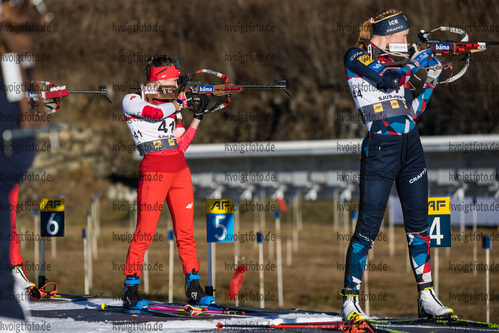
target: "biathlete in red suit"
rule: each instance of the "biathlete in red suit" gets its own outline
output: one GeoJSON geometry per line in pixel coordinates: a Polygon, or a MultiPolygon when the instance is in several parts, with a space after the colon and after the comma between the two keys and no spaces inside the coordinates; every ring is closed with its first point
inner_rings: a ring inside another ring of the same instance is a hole
{"type": "MultiPolygon", "coordinates": [[[[200,95],[202,103],[200,108],[194,113],[194,117],[188,129],[184,130],[180,110],[185,106],[192,106],[192,94],[181,92],[176,99],[162,100],[147,97],[147,91],[144,98],[139,94],[129,94],[124,97],[122,104],[126,120],[136,145],[143,159],[140,164],[137,196],[138,206],[138,217],[136,229],[128,250],[124,271],[126,277],[123,295],[123,305],[128,308],[141,308],[148,305],[145,300],[141,300],[138,291],[145,253],[154,236],[163,205],[166,199],[173,221],[173,228],[179,254],[186,280],[186,297],[188,303],[206,305],[215,302],[213,297],[205,294],[199,283],[199,274],[200,266],[197,257],[196,245],[193,234],[194,230],[193,218],[194,204],[193,191],[190,171],[183,154],[192,142],[210,99],[205,95],[200,95]]],[[[180,75],[180,66],[177,60],[161,55],[149,60],[146,67],[147,89],[156,95],[158,86],[169,86],[178,89],[177,81],[180,75]]]]}

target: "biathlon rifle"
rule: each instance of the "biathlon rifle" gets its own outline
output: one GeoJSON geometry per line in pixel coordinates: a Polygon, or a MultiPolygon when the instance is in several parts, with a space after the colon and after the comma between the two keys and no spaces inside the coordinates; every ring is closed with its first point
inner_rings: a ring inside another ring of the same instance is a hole
{"type": "MultiPolygon", "coordinates": [[[[104,96],[109,103],[112,103],[106,94],[107,91],[106,86],[99,86],[99,90],[67,90],[65,86],[57,86],[53,83],[46,81],[28,81],[25,85],[24,89],[31,114],[35,117],[38,117],[53,113],[59,110],[60,106],[60,99],[73,93],[92,94],[98,94],[104,96]],[[44,104],[40,106],[40,100],[44,104]]],[[[2,138],[6,145],[10,145],[13,140],[34,136],[37,134],[45,132],[54,133],[62,130],[66,130],[68,126],[64,124],[57,124],[53,125],[43,125],[34,127],[10,129],[6,130],[2,133],[2,138]]],[[[58,145],[57,141],[55,136],[51,135],[50,138],[53,147],[58,145]]]]}
{"type": "Polygon", "coordinates": [[[65,86],[58,86],[51,82],[47,81],[28,81],[26,84],[26,96],[31,110],[35,112],[38,110],[38,104],[41,99],[45,105],[45,112],[50,114],[59,110],[60,106],[60,99],[63,97],[69,96],[69,94],[95,94],[102,95],[110,104],[112,102],[107,95],[107,90],[106,86],[99,86],[98,90],[67,90],[65,86]]]}
{"type": "Polygon", "coordinates": [[[287,84],[285,79],[277,80],[275,84],[237,84],[231,83],[228,76],[219,72],[207,69],[202,69],[197,71],[192,75],[180,76],[178,80],[179,90],[172,86],[161,86],[156,89],[150,89],[149,87],[142,85],[141,88],[143,100],[146,97],[159,100],[171,100],[177,98],[178,93],[183,92],[193,92],[193,99],[196,104],[201,104],[198,94],[205,94],[211,96],[215,96],[220,98],[212,107],[206,110],[207,113],[218,111],[228,106],[231,102],[231,95],[237,93],[242,93],[248,90],[258,90],[263,91],[271,89],[279,89],[285,92],[288,96],[292,97],[291,93],[287,90],[287,84]],[[201,73],[213,75],[223,80],[222,84],[211,84],[194,81],[195,76],[201,73]]]}
{"type": "Polygon", "coordinates": [[[441,66],[445,69],[452,69],[455,64],[459,62],[465,64],[458,74],[452,75],[445,81],[437,82],[440,84],[446,84],[455,81],[464,75],[470,65],[471,57],[474,53],[485,51],[489,45],[499,45],[499,41],[469,41],[469,37],[467,32],[458,28],[441,26],[430,31],[421,30],[418,34],[418,40],[415,44],[417,49],[408,44],[406,50],[403,50],[406,44],[402,44],[402,49],[397,49],[396,45],[393,49],[390,45],[390,52],[386,53],[397,56],[402,56],[403,60],[392,63],[385,63],[384,66],[404,65],[408,63],[411,57],[415,52],[427,49],[431,49],[436,56],[444,63],[441,66]],[[462,37],[460,41],[455,41],[430,39],[429,35],[437,31],[448,32],[460,35],[462,37]]]}

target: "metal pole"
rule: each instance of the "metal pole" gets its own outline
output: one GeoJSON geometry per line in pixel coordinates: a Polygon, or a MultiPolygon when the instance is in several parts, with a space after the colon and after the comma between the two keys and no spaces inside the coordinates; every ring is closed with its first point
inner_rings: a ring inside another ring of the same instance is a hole
{"type": "MultiPolygon", "coordinates": [[[[234,234],[237,235],[239,231],[239,222],[240,214],[239,209],[238,209],[234,211],[234,234]]],[[[235,264],[237,268],[238,263],[240,250],[240,246],[239,241],[235,241],[234,244],[234,252],[235,264]]],[[[237,200],[234,200],[234,205],[237,205],[237,200]]]]}
{"type": "Polygon", "coordinates": [[[88,261],[89,281],[89,287],[92,288],[93,284],[93,277],[92,256],[92,242],[93,234],[91,216],[91,212],[92,211],[88,210],[87,219],[87,255],[86,260],[88,261]]]}
{"type": "MultiPolygon", "coordinates": [[[[39,243],[40,241],[38,232],[40,229],[40,218],[37,210],[33,210],[34,220],[34,259],[35,267],[40,264],[40,257],[39,259],[40,253],[39,255],[40,247],[39,243]]],[[[39,271],[35,269],[34,268],[35,276],[35,281],[37,281],[39,276],[39,271]]]]}
{"type": "Polygon", "coordinates": [[[41,262],[40,271],[41,269],[40,275],[38,278],[39,289],[40,288],[46,283],[45,274],[45,263],[44,256],[45,258],[45,253],[44,238],[46,237],[41,237],[41,262]]]}
{"type": "MultiPolygon", "coordinates": [[[[477,229],[477,213],[476,206],[477,200],[476,202],[476,197],[473,197],[473,262],[477,262],[477,243],[475,237],[476,237],[477,229]]],[[[473,276],[475,277],[477,273],[477,271],[475,268],[473,271],[473,276]]]]}
{"type": "MultiPolygon", "coordinates": [[[[264,270],[260,269],[259,275],[260,285],[260,295],[259,293],[260,299],[260,308],[264,308],[265,304],[264,299],[264,270]]],[[[259,254],[259,264],[263,266],[263,245],[264,237],[262,232],[258,232],[257,234],[257,238],[259,254]]]]}
{"type": "Polygon", "coordinates": [[[87,240],[87,230],[83,228],[82,232],[83,242],[84,256],[83,254],[84,260],[83,259],[84,265],[84,284],[85,294],[89,294],[89,274],[87,256],[88,258],[88,253],[87,245],[88,247],[87,240]]]}
{"type": "Polygon", "coordinates": [[[283,288],[282,265],[282,258],[281,239],[280,220],[278,211],[275,211],[274,215],[275,217],[276,238],[277,264],[277,277],[278,297],[278,301],[279,307],[283,307],[283,288]]]}
{"type": "Polygon", "coordinates": [[[174,264],[173,266],[174,261],[173,250],[174,252],[173,241],[173,230],[168,230],[169,253],[169,295],[168,300],[169,298],[169,303],[173,303],[173,278],[174,264]]]}
{"type": "Polygon", "coordinates": [[[491,240],[490,236],[484,236],[482,240],[482,246],[485,250],[486,258],[486,282],[485,280],[486,286],[486,322],[490,322],[490,302],[489,304],[490,288],[489,284],[490,282],[489,278],[490,256],[491,240]]]}

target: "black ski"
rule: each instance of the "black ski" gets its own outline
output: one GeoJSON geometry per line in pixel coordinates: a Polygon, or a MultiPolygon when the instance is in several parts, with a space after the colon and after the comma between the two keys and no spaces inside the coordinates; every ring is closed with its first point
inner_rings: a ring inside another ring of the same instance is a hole
{"type": "Polygon", "coordinates": [[[192,317],[186,312],[170,312],[158,311],[150,310],[146,308],[138,309],[129,309],[122,306],[117,306],[107,305],[100,308],[102,309],[95,309],[98,311],[107,311],[123,313],[148,315],[164,317],[192,317]]]}
{"type": "Polygon", "coordinates": [[[424,326],[436,328],[437,327],[449,327],[455,330],[484,329],[487,331],[499,331],[499,324],[476,321],[461,319],[454,315],[449,318],[428,318],[430,319],[419,318],[385,319],[372,319],[368,320],[375,328],[387,328],[395,326],[399,327],[410,326],[422,327],[424,326]]]}
{"type": "MultiPolygon", "coordinates": [[[[227,312],[228,314],[245,315],[259,315],[271,315],[286,314],[302,312],[305,313],[319,313],[312,311],[301,311],[298,309],[293,308],[289,309],[282,309],[260,308],[247,307],[226,305],[214,305],[216,304],[207,306],[203,305],[194,305],[194,307],[202,308],[206,308],[210,310],[221,310],[227,312]]],[[[149,301],[149,306],[153,306],[178,307],[182,307],[186,305],[186,303],[175,303],[153,302],[149,301]]],[[[338,315],[335,312],[334,315],[338,315]]]]}
{"type": "Polygon", "coordinates": [[[103,295],[103,291],[99,292],[101,293],[95,294],[74,294],[62,293],[58,293],[53,297],[45,297],[37,299],[30,299],[31,302],[47,302],[64,303],[77,302],[86,301],[91,299],[100,297],[103,295]]]}

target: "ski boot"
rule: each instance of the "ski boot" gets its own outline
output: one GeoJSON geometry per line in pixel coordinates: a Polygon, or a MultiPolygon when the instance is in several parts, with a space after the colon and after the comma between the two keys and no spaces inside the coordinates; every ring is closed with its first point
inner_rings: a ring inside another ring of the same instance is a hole
{"type": "Polygon", "coordinates": [[[138,292],[138,286],[140,283],[140,279],[135,275],[130,275],[126,277],[124,285],[123,296],[122,295],[123,305],[124,308],[135,309],[140,309],[144,307],[148,308],[148,304],[146,300],[142,300],[138,292]]]}
{"type": "Polygon", "coordinates": [[[343,289],[339,295],[343,296],[342,309],[341,313],[342,313],[343,320],[356,322],[359,321],[369,319],[369,318],[363,311],[360,306],[359,301],[359,291],[351,289],[343,289]]]}
{"type": "Polygon", "coordinates": [[[22,267],[22,265],[17,265],[12,268],[12,274],[14,281],[14,282],[21,290],[26,291],[31,298],[36,299],[40,299],[41,295],[40,291],[36,288],[35,284],[30,282],[28,278],[26,276],[24,271],[22,267]]]}
{"type": "Polygon", "coordinates": [[[28,280],[21,265],[17,265],[12,268],[12,275],[14,279],[15,283],[17,283],[23,290],[27,290],[31,287],[35,285],[28,280]]]}
{"type": "Polygon", "coordinates": [[[420,318],[448,318],[450,319],[453,315],[453,310],[444,306],[439,300],[435,294],[432,286],[419,290],[418,307],[418,314],[420,318]]]}
{"type": "Polygon", "coordinates": [[[204,292],[199,283],[200,278],[199,273],[194,270],[190,273],[185,274],[185,278],[186,282],[185,286],[186,298],[188,304],[195,305],[217,305],[213,296],[209,296],[204,292]]]}

